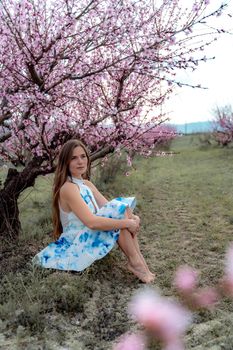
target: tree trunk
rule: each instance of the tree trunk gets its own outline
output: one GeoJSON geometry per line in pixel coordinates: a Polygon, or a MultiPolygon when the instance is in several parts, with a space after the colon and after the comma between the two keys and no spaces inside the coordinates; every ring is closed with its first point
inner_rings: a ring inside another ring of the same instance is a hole
{"type": "Polygon", "coordinates": [[[42,158],[36,158],[29,162],[22,172],[18,172],[18,170],[11,168],[8,171],[7,177],[4,183],[3,187],[0,191],[0,239],[6,242],[17,240],[21,229],[21,226],[19,218],[18,199],[21,193],[27,188],[34,185],[36,177],[41,174],[49,173],[44,171],[41,168],[42,158]]]}
{"type": "MultiPolygon", "coordinates": [[[[16,195],[14,192],[14,186],[7,186],[6,187],[4,183],[4,188],[0,190],[0,237],[5,241],[13,240],[17,239],[18,235],[20,231],[21,227],[19,219],[19,213],[17,201],[19,194],[16,195]]],[[[13,179],[17,180],[17,170],[13,169],[9,169],[7,178],[12,177],[11,183],[15,182],[13,179]]]]}

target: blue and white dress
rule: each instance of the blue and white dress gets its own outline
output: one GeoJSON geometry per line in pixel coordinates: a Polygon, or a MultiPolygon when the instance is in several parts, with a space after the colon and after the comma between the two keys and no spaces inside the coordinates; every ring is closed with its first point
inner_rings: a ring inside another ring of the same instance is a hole
{"type": "MultiPolygon", "coordinates": [[[[92,230],[85,226],[73,212],[64,212],[60,207],[60,218],[63,229],[63,232],[58,240],[51,243],[33,258],[33,262],[45,268],[52,268],[62,270],[82,271],[89,266],[96,260],[103,258],[113,247],[118,239],[119,235],[119,230],[104,231],[92,230]]],[[[81,196],[90,209],[95,215],[108,218],[120,219],[124,218],[125,211],[127,207],[131,208],[133,210],[136,204],[136,199],[133,197],[124,198],[122,197],[116,198],[106,203],[103,207],[99,208],[91,190],[82,180],[72,177],[72,182],[79,186],[81,196]]]]}

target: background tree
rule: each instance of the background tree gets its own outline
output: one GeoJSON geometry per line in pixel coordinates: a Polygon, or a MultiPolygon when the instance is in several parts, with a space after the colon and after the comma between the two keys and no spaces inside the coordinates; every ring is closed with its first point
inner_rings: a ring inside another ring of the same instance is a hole
{"type": "MultiPolygon", "coordinates": [[[[206,57],[199,56],[198,52],[213,41],[221,30],[208,29],[207,23],[209,18],[220,14],[226,5],[222,6],[209,14],[206,9],[209,0],[191,1],[187,7],[183,8],[180,0],[156,2],[152,0],[131,1],[95,0],[83,0],[76,2],[69,0],[59,0],[48,2],[36,0],[0,0],[0,7],[0,138],[1,159],[23,167],[20,171],[10,167],[4,186],[0,192],[0,234],[5,236],[8,231],[13,238],[17,237],[20,227],[18,216],[17,199],[22,191],[33,184],[38,175],[53,172],[55,167],[55,160],[60,147],[68,138],[77,137],[90,147],[93,159],[98,159],[120,147],[136,148],[142,153],[147,152],[156,143],[156,136],[151,138],[151,142],[144,142],[140,135],[150,130],[149,125],[155,128],[167,119],[160,111],[160,107],[172,92],[175,86],[181,84],[175,77],[178,69],[195,69],[199,61],[205,61],[206,57]],[[203,26],[203,40],[192,32],[194,26],[203,26]],[[148,113],[154,108],[153,117],[148,113]]],[[[175,135],[166,130],[161,137],[165,139],[175,135]]]]}
{"type": "Polygon", "coordinates": [[[233,140],[233,112],[232,107],[231,105],[227,105],[223,107],[216,107],[216,108],[213,112],[215,117],[214,124],[214,130],[213,135],[215,140],[217,141],[218,145],[224,146],[228,146],[233,140]]]}

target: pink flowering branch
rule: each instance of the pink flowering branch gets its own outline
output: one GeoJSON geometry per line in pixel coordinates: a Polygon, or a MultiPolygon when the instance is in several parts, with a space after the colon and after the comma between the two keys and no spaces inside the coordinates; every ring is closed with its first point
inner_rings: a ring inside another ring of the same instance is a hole
{"type": "Polygon", "coordinates": [[[225,296],[233,298],[233,242],[227,250],[225,258],[225,265],[223,278],[219,280],[218,285],[214,288],[210,287],[198,288],[198,272],[188,266],[181,266],[176,271],[173,283],[180,296],[180,302],[174,299],[161,296],[157,291],[150,289],[145,289],[137,292],[132,298],[128,308],[129,315],[144,328],[144,333],[127,335],[123,336],[113,349],[116,350],[131,350],[135,345],[135,349],[146,350],[146,346],[151,344],[149,343],[154,340],[161,344],[162,350],[185,350],[183,338],[191,324],[192,320],[192,312],[199,309],[207,309],[211,310],[216,307],[217,303],[225,296]]]}
{"type": "MultiPolygon", "coordinates": [[[[198,60],[187,56],[200,48],[185,48],[187,39],[191,40],[193,35],[178,36],[187,29],[198,24],[203,16],[192,9],[186,13],[188,19],[185,23],[179,14],[179,1],[171,3],[164,2],[157,8],[145,7],[143,3],[132,4],[125,7],[107,0],[104,12],[100,1],[81,1],[78,6],[59,0],[56,12],[52,4],[42,4],[37,0],[25,2],[2,1],[2,32],[0,38],[2,42],[1,51],[1,67],[0,78],[3,88],[0,94],[0,98],[6,99],[10,111],[3,117],[13,121],[7,125],[13,131],[6,133],[6,127],[2,128],[1,138],[4,142],[9,139],[18,147],[16,128],[38,134],[40,126],[32,127],[31,122],[36,119],[42,126],[45,120],[51,124],[56,117],[56,127],[65,129],[68,135],[71,131],[70,124],[77,125],[80,136],[87,133],[99,138],[99,144],[111,143],[114,148],[124,140],[125,135],[134,134],[130,129],[141,125],[143,106],[148,106],[148,110],[162,104],[172,91],[172,85],[181,84],[168,76],[175,68],[184,69],[194,67],[198,60]],[[87,119],[93,127],[105,122],[117,122],[118,136],[107,134],[101,126],[102,133],[97,134],[90,128],[84,127],[87,119]],[[22,123],[25,103],[34,105],[28,117],[29,124],[22,123]],[[161,94],[159,86],[164,79],[169,81],[171,86],[161,94]],[[166,14],[163,21],[159,21],[159,16],[166,14]],[[156,76],[157,67],[162,74],[156,76]],[[129,133],[124,129],[127,124],[129,133]],[[14,50],[15,56],[9,55],[14,50]]],[[[30,136],[23,145],[29,150],[35,150],[44,155],[49,149],[41,139],[40,150],[28,142],[30,136]]],[[[49,145],[52,134],[46,138],[49,145]]],[[[3,149],[10,148],[8,143],[3,149]]],[[[200,1],[200,8],[205,9],[200,1]]],[[[207,16],[215,15],[215,11],[207,16]]]]}

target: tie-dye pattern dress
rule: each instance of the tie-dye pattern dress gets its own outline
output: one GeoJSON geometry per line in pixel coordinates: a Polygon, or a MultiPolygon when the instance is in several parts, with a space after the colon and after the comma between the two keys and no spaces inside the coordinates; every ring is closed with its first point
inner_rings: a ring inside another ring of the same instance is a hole
{"type": "MultiPolygon", "coordinates": [[[[62,270],[82,271],[89,266],[96,260],[103,258],[114,246],[119,236],[119,230],[104,231],[96,230],[92,230],[85,226],[73,212],[64,212],[60,207],[60,217],[63,229],[63,232],[58,240],[51,243],[33,258],[33,262],[45,268],[52,268],[62,270]]],[[[133,210],[136,204],[136,199],[133,197],[124,198],[122,197],[116,198],[106,203],[103,207],[99,208],[91,190],[84,182],[85,181],[73,177],[71,181],[79,186],[81,196],[90,209],[95,215],[108,218],[120,219],[124,218],[125,211],[127,207],[131,208],[133,210]]]]}

